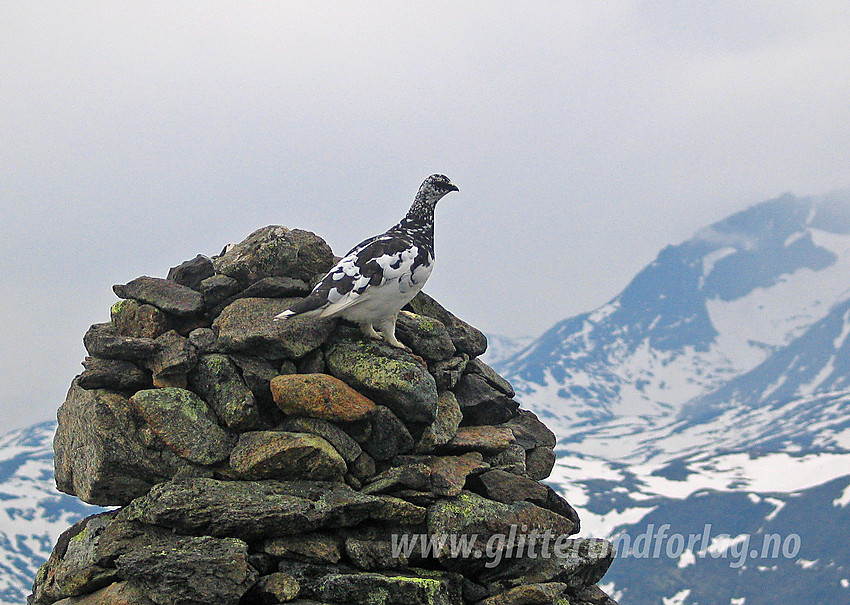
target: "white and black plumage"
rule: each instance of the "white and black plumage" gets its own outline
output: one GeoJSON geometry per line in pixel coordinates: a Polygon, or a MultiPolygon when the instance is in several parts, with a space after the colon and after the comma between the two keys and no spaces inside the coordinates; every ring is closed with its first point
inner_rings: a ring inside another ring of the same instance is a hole
{"type": "Polygon", "coordinates": [[[434,209],[438,201],[449,192],[459,190],[445,175],[434,174],[425,179],[405,217],[385,233],[368,239],[354,247],[325,275],[308,296],[274,318],[280,320],[296,316],[307,317],[341,317],[359,324],[364,334],[373,338],[382,338],[394,347],[405,348],[395,335],[395,325],[399,310],[419,292],[432,271],[434,260],[434,209]]]}

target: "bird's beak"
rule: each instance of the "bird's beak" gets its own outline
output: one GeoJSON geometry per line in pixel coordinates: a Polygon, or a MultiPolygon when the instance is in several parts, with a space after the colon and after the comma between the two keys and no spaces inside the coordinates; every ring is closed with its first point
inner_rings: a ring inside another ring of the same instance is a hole
{"type": "Polygon", "coordinates": [[[448,183],[447,187],[448,189],[448,191],[459,191],[458,187],[452,183],[448,183]]]}

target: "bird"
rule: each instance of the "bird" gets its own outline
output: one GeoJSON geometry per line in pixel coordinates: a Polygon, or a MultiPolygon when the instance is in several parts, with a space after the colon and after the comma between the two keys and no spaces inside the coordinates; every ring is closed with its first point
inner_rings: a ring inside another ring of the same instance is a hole
{"type": "Polygon", "coordinates": [[[356,323],[366,337],[382,340],[394,347],[407,349],[394,335],[398,312],[419,293],[432,271],[434,263],[434,212],[436,204],[447,194],[458,189],[444,174],[433,174],[423,181],[407,213],[401,221],[383,233],[369,238],[354,247],[328,271],[305,298],[294,304],[273,319],[280,321],[296,317],[340,317],[356,323]]]}

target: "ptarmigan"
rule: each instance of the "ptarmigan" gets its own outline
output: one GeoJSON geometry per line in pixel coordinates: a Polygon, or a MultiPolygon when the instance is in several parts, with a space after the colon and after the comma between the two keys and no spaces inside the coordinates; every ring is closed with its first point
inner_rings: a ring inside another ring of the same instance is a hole
{"type": "Polygon", "coordinates": [[[368,239],[354,247],[325,275],[308,296],[274,318],[280,320],[296,316],[307,317],[341,317],[358,323],[365,336],[383,339],[392,346],[405,348],[394,334],[398,311],[419,292],[432,271],[434,260],[434,209],[438,201],[449,192],[459,190],[445,175],[435,174],[424,180],[405,218],[384,233],[368,239]]]}

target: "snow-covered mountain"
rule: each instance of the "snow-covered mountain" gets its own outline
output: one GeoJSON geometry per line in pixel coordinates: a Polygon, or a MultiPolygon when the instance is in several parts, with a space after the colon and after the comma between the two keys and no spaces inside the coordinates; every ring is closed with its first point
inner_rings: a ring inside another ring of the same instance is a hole
{"type": "Polygon", "coordinates": [[[16,430],[0,437],[0,603],[7,605],[25,603],[38,568],[47,558],[60,534],[79,519],[104,509],[86,505],[77,499],[57,492],[53,478],[53,457],[52,440],[56,427],[56,422],[45,422],[25,429],[16,430]]]}
{"type": "Polygon", "coordinates": [[[481,356],[481,360],[492,366],[497,366],[514,356],[533,342],[534,338],[529,336],[517,337],[510,337],[502,335],[492,334],[487,334],[488,345],[485,353],[481,356]]]}
{"type": "Polygon", "coordinates": [[[675,556],[667,556],[668,541],[661,541],[659,558],[620,557],[609,571],[610,589],[628,603],[665,605],[846,602],[850,596],[850,559],[834,534],[850,520],[850,337],[850,191],[814,198],[782,197],[759,204],[704,229],[685,242],[665,248],[619,295],[595,311],[562,320],[519,353],[494,365],[514,385],[524,406],[534,409],[559,436],[558,460],[551,480],[581,512],[584,534],[636,537],[661,526],[696,542],[675,556]],[[758,548],[765,533],[800,539],[800,550],[787,557],[752,557],[737,567],[729,564],[746,540],[758,548]],[[710,523],[713,537],[704,545],[698,538],[710,523]]]}
{"type": "Polygon", "coordinates": [[[642,433],[663,426],[660,435],[668,435],[671,420],[697,422],[742,404],[756,409],[765,404],[784,405],[793,398],[820,396],[847,389],[850,313],[850,193],[800,199],[787,195],[755,206],[699,231],[692,239],[666,248],[616,297],[595,311],[562,320],[516,356],[496,364],[496,368],[512,381],[521,399],[559,427],[563,441],[582,442],[588,434],[618,436],[618,447],[606,450],[606,456],[629,459],[640,450],[648,451],[642,433]]]}

